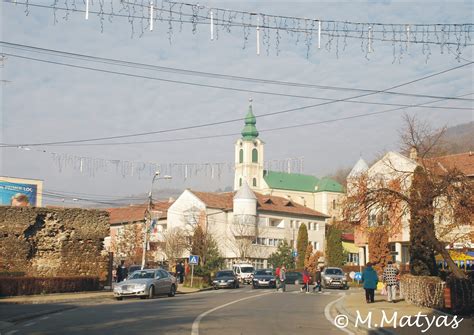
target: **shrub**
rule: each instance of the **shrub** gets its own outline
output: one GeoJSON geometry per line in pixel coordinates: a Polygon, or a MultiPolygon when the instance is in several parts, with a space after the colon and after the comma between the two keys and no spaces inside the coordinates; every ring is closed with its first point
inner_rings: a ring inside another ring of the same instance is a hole
{"type": "Polygon", "coordinates": [[[437,308],[442,308],[444,305],[443,292],[445,284],[439,277],[429,276],[414,276],[409,274],[401,275],[400,286],[400,291],[405,300],[415,305],[424,307],[437,308]]]}
{"type": "Polygon", "coordinates": [[[99,290],[99,277],[0,277],[0,296],[7,296],[28,295],[54,293],[89,291],[99,290]]]}

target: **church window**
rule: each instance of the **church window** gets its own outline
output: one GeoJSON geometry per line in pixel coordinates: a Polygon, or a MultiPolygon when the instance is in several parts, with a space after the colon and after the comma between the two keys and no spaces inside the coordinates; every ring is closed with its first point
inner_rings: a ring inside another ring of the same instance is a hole
{"type": "Polygon", "coordinates": [[[336,200],[333,200],[332,203],[332,208],[335,209],[336,209],[336,200]]]}
{"type": "Polygon", "coordinates": [[[242,186],[242,178],[240,178],[239,181],[239,186],[242,186]]]}
{"type": "Polygon", "coordinates": [[[239,163],[243,163],[243,149],[240,149],[239,154],[239,163]]]}
{"type": "Polygon", "coordinates": [[[256,178],[253,178],[253,186],[257,187],[255,186],[257,186],[257,182],[256,178]]]}
{"type": "Polygon", "coordinates": [[[254,148],[252,151],[252,161],[253,163],[257,163],[258,161],[258,150],[254,148]]]}

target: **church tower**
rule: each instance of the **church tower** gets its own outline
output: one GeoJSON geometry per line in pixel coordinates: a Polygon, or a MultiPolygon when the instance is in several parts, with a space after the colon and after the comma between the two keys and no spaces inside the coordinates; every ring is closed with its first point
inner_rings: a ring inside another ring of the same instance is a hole
{"type": "Polygon", "coordinates": [[[241,133],[242,137],[236,141],[235,148],[235,167],[234,190],[239,190],[245,180],[251,189],[257,190],[262,188],[264,182],[263,178],[264,168],[264,142],[257,138],[259,134],[256,127],[256,118],[253,113],[252,108],[252,99],[249,99],[249,107],[248,112],[245,118],[245,125],[241,133]]]}

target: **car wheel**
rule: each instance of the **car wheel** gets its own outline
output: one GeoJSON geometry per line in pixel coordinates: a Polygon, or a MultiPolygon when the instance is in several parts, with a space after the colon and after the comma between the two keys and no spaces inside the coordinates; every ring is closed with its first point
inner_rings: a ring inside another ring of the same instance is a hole
{"type": "Polygon", "coordinates": [[[218,287],[216,286],[213,287],[215,288],[213,289],[218,290],[218,287]]]}
{"type": "Polygon", "coordinates": [[[173,283],[173,285],[171,285],[170,292],[168,294],[169,297],[174,297],[176,293],[176,287],[173,283]]]}
{"type": "Polygon", "coordinates": [[[149,299],[153,299],[154,295],[154,286],[150,286],[147,297],[149,299]]]}
{"type": "Polygon", "coordinates": [[[120,301],[123,300],[123,297],[116,297],[116,300],[120,301]]]}

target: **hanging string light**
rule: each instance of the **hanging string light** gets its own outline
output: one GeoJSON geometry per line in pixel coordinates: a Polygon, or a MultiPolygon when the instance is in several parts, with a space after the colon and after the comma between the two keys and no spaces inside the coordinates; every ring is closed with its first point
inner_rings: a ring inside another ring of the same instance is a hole
{"type": "Polygon", "coordinates": [[[444,55],[444,47],[451,46],[458,61],[466,47],[474,45],[471,36],[474,24],[470,23],[457,23],[453,24],[435,23],[434,24],[358,22],[328,20],[316,19],[275,15],[204,6],[197,4],[162,0],[160,5],[144,0],[120,0],[121,7],[118,12],[114,10],[113,0],[106,4],[104,0],[95,1],[85,0],[82,5],[74,0],[55,1],[51,6],[29,0],[16,1],[16,5],[24,5],[26,15],[30,14],[30,8],[41,8],[53,10],[53,16],[58,11],[65,11],[63,19],[67,21],[70,14],[84,13],[87,21],[89,14],[96,14],[99,18],[103,32],[105,16],[111,21],[115,17],[128,19],[131,29],[131,36],[135,36],[135,25],[139,23],[142,37],[145,32],[146,21],[150,31],[154,31],[154,22],[168,23],[168,35],[170,42],[174,23],[178,23],[182,32],[183,25],[187,24],[191,25],[191,32],[195,35],[200,26],[210,26],[211,40],[219,39],[219,30],[232,34],[233,28],[242,28],[244,38],[244,50],[251,28],[255,29],[257,46],[257,54],[260,54],[260,44],[264,45],[269,55],[271,44],[275,45],[275,53],[279,56],[282,37],[292,39],[296,45],[304,39],[306,47],[306,56],[310,58],[313,36],[317,37],[317,48],[321,50],[322,39],[325,38],[325,49],[329,52],[334,52],[338,58],[340,52],[346,50],[350,40],[360,42],[362,51],[366,57],[375,50],[374,44],[387,45],[392,47],[393,58],[392,62],[400,61],[410,47],[410,54],[414,52],[412,45],[420,45],[421,53],[428,62],[432,52],[432,46],[438,46],[440,53],[444,55]],[[339,39],[342,39],[342,51],[339,46],[339,39]],[[287,35],[281,35],[284,30],[287,35]],[[156,11],[157,17],[153,18],[156,11]]]}

